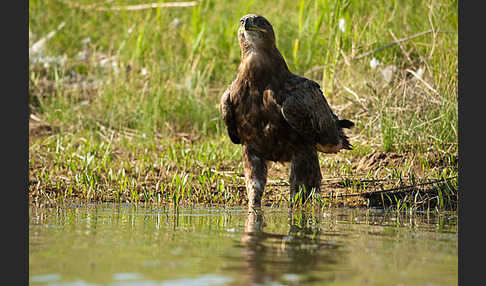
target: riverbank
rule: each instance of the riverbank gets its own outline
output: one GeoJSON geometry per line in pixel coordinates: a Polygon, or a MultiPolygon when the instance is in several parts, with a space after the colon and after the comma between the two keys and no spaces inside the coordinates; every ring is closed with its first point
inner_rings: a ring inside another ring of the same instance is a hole
{"type": "MultiPolygon", "coordinates": [[[[322,191],[311,199],[311,203],[325,207],[334,205],[357,206],[391,206],[398,208],[456,209],[457,203],[458,143],[457,135],[457,3],[453,1],[427,3],[423,1],[377,3],[371,10],[367,1],[340,2],[320,1],[280,1],[278,5],[240,1],[223,2],[203,1],[182,7],[128,8],[109,3],[94,6],[89,3],[74,5],[69,1],[29,1],[29,102],[30,108],[29,137],[29,197],[31,202],[53,202],[74,198],[94,202],[112,201],[180,205],[194,204],[245,205],[246,197],[242,179],[240,149],[228,139],[218,111],[219,96],[235,77],[240,55],[236,34],[239,17],[249,12],[261,13],[273,23],[278,45],[291,70],[319,83],[335,113],[357,123],[348,133],[355,150],[319,157],[323,175],[322,191]]],[[[268,188],[263,203],[267,205],[288,204],[288,166],[273,164],[270,168],[268,188]]]]}

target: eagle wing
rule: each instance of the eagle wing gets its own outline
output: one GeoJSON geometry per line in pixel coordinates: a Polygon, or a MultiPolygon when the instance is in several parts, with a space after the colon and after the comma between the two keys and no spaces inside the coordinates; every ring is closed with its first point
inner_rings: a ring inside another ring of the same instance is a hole
{"type": "Polygon", "coordinates": [[[318,150],[325,152],[329,151],[333,153],[342,148],[350,149],[351,147],[342,131],[342,127],[350,128],[346,125],[354,123],[347,120],[341,120],[334,114],[317,83],[311,80],[301,77],[296,76],[289,79],[285,85],[285,89],[287,96],[283,102],[281,110],[283,116],[290,126],[305,138],[315,144],[318,150]]]}
{"type": "Polygon", "coordinates": [[[231,85],[223,94],[221,98],[220,107],[220,111],[224,122],[227,128],[228,134],[231,140],[235,144],[239,144],[242,142],[238,136],[235,119],[234,114],[234,109],[232,104],[230,95],[231,93],[231,85]]]}

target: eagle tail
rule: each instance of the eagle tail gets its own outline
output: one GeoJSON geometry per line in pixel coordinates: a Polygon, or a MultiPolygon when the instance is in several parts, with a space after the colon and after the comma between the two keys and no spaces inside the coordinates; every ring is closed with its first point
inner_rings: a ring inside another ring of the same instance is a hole
{"type": "Polygon", "coordinates": [[[348,128],[348,129],[354,126],[355,125],[354,122],[351,121],[346,119],[342,119],[344,120],[339,120],[338,122],[338,126],[341,128],[348,128]]]}
{"type": "Polygon", "coordinates": [[[353,147],[350,143],[347,136],[343,135],[342,136],[342,143],[341,141],[342,147],[343,149],[352,150],[353,148],[353,147]]]}
{"type": "Polygon", "coordinates": [[[344,133],[342,129],[344,128],[348,128],[348,129],[354,126],[355,125],[352,121],[345,119],[340,120],[336,118],[337,122],[338,130],[338,143],[321,145],[321,143],[317,143],[315,147],[319,151],[325,153],[337,153],[342,149],[352,150],[354,148],[353,147],[350,143],[348,138],[344,133]]]}
{"type": "Polygon", "coordinates": [[[346,136],[342,130],[342,128],[348,128],[348,129],[354,126],[355,125],[354,122],[351,121],[346,119],[343,119],[338,121],[338,125],[341,130],[340,133],[342,141],[341,142],[342,146],[343,149],[352,150],[353,148],[353,147],[350,143],[347,136],[346,136]]]}

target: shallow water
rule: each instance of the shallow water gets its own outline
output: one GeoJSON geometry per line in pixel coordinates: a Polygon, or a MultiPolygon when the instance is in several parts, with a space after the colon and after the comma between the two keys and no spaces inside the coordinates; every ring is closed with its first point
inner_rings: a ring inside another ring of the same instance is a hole
{"type": "Polygon", "coordinates": [[[217,209],[205,208],[181,209],[177,212],[172,209],[138,207],[120,204],[70,206],[61,208],[29,208],[29,275],[30,285],[200,285],[458,285],[458,249],[457,216],[452,214],[437,216],[424,214],[402,215],[381,210],[349,209],[335,209],[316,212],[290,211],[286,209],[264,208],[260,213],[250,213],[245,209],[217,209]]]}

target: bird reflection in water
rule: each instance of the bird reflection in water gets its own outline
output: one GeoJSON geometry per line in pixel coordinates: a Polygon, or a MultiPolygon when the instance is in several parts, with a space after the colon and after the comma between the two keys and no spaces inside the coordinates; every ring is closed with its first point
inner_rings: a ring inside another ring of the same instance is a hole
{"type": "Polygon", "coordinates": [[[319,280],[334,280],[332,272],[330,272],[343,255],[340,245],[326,238],[327,235],[321,235],[321,229],[317,216],[308,216],[303,212],[288,211],[288,230],[286,234],[271,233],[264,230],[266,226],[263,209],[250,209],[246,218],[244,232],[241,238],[243,261],[243,279],[244,285],[264,284],[274,281],[283,282],[287,285],[297,285],[301,283],[319,280]],[[327,273],[327,277],[318,277],[312,274],[316,272],[327,273]]]}

